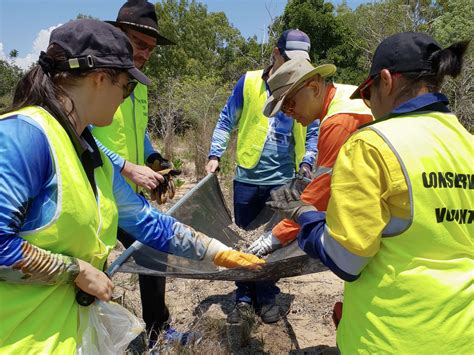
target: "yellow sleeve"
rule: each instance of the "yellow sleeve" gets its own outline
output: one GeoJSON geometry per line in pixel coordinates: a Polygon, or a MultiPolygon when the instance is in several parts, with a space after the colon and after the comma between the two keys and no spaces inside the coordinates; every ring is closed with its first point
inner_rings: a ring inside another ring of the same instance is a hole
{"type": "Polygon", "coordinates": [[[403,196],[402,200],[408,199],[408,194],[403,194],[406,190],[406,183],[398,160],[393,152],[379,135],[370,129],[365,129],[351,136],[341,149],[335,164],[331,181],[331,196],[326,215],[328,233],[345,248],[352,253],[359,256],[368,257],[374,256],[379,249],[381,234],[390,220],[392,203],[393,198],[400,200],[399,195],[403,196]]]}

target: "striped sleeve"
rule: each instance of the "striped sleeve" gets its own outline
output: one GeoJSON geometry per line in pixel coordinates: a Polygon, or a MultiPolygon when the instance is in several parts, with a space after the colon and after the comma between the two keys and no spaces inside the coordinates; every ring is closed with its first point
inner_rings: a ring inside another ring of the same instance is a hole
{"type": "Polygon", "coordinates": [[[237,124],[241,114],[243,106],[243,94],[245,78],[244,74],[237,83],[227,101],[226,104],[221,112],[212,136],[211,145],[209,153],[209,157],[212,156],[221,157],[226,149],[230,134],[232,130],[237,124]]]}
{"type": "Polygon", "coordinates": [[[362,270],[367,265],[371,258],[358,256],[350,252],[340,244],[328,233],[325,222],[325,213],[312,211],[301,215],[298,221],[301,227],[298,237],[298,243],[301,249],[310,256],[318,259],[339,277],[344,280],[349,282],[354,281],[359,277],[362,270]]]}
{"type": "Polygon", "coordinates": [[[306,163],[312,167],[314,165],[316,157],[318,154],[318,144],[319,128],[320,120],[315,120],[308,126],[307,130],[305,148],[305,154],[303,158],[301,163],[306,163]]]}

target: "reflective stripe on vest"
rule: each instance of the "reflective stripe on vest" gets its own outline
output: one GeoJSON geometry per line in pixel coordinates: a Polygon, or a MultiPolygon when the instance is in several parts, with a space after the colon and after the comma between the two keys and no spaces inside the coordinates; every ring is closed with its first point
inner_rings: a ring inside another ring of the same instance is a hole
{"type": "MultiPolygon", "coordinates": [[[[95,169],[94,173],[98,194],[97,202],[85,172],[70,139],[59,123],[44,109],[37,107],[29,107],[1,116],[4,118],[19,114],[32,118],[43,130],[48,140],[57,181],[57,210],[52,221],[45,226],[38,229],[21,233],[21,237],[34,245],[52,252],[71,256],[87,261],[101,270],[109,253],[115,245],[118,219],[112,185],[113,167],[109,159],[102,155],[104,166],[95,169]]],[[[75,284],[49,285],[34,285],[0,282],[1,305],[0,310],[0,353],[28,354],[37,353],[71,354],[76,352],[76,341],[78,337],[78,307],[75,301],[75,284]]]]}
{"type": "MultiPolygon", "coordinates": [[[[134,101],[129,97],[121,104],[114,116],[112,124],[104,127],[95,127],[92,131],[93,135],[106,147],[128,161],[135,164],[142,165],[145,163],[144,142],[145,134],[148,122],[148,107],[147,86],[138,83],[133,93],[134,101]]],[[[128,179],[126,179],[135,192],[138,192],[138,187],[128,179]]]]}
{"type": "MultiPolygon", "coordinates": [[[[243,101],[244,103],[239,123],[237,142],[236,162],[240,166],[246,169],[252,169],[258,164],[265,144],[269,127],[269,118],[263,115],[263,108],[268,96],[265,81],[261,78],[264,70],[252,71],[246,73],[243,92],[243,101]]],[[[306,133],[307,129],[297,122],[293,120],[293,133],[295,145],[295,164],[297,171],[305,153],[306,133]]]]}
{"type": "MultiPolygon", "coordinates": [[[[356,86],[341,84],[332,84],[336,87],[336,92],[328,107],[328,111],[321,121],[320,126],[320,132],[322,125],[328,118],[337,114],[355,114],[372,115],[370,109],[364,104],[362,100],[358,99],[354,100],[349,99],[350,95],[356,90],[356,86]]],[[[323,174],[332,174],[332,168],[321,166],[317,166],[316,169],[315,178],[323,174]]]]}
{"type": "Polygon", "coordinates": [[[333,169],[328,167],[320,166],[318,166],[314,174],[314,178],[321,176],[319,175],[327,174],[332,175],[332,173],[333,169]]]}
{"type": "Polygon", "coordinates": [[[343,318],[338,328],[337,343],[342,353],[407,353],[436,354],[443,353],[464,354],[471,353],[474,336],[472,299],[474,299],[473,276],[474,231],[473,226],[474,201],[473,138],[460,124],[454,115],[436,112],[397,117],[376,123],[365,129],[372,129],[384,139],[396,155],[400,163],[408,185],[410,200],[411,222],[405,231],[389,238],[382,238],[380,249],[363,271],[359,279],[345,285],[343,318]]]}

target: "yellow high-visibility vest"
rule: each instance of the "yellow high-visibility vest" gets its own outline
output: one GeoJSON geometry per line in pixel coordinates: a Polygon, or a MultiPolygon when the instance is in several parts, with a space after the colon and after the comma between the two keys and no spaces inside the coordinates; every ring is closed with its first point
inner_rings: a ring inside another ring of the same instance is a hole
{"type": "MultiPolygon", "coordinates": [[[[94,174],[98,195],[96,199],[86,174],[69,137],[58,121],[41,107],[29,107],[1,116],[0,119],[19,114],[30,117],[42,128],[48,140],[57,180],[58,195],[56,212],[51,222],[39,229],[20,232],[21,237],[33,245],[47,250],[81,259],[102,270],[108,255],[115,245],[118,221],[118,215],[112,188],[113,168],[111,161],[102,153],[103,166],[95,169],[94,174]]],[[[78,337],[78,317],[79,307],[75,300],[75,287],[74,283],[53,285],[18,284],[0,281],[0,354],[75,354],[78,337]]]]}
{"type": "Polygon", "coordinates": [[[336,92],[328,107],[326,115],[321,119],[320,126],[329,118],[337,114],[357,114],[372,115],[370,109],[364,104],[363,100],[358,99],[356,100],[351,100],[350,97],[357,87],[355,86],[343,84],[334,84],[336,92]]]}
{"type": "MultiPolygon", "coordinates": [[[[239,121],[237,142],[236,161],[238,165],[246,169],[252,169],[257,165],[260,159],[266,139],[269,127],[269,118],[263,115],[263,108],[268,96],[265,82],[262,78],[263,70],[251,71],[246,73],[243,92],[244,103],[242,112],[239,121]]],[[[295,163],[297,171],[305,153],[306,134],[307,128],[302,126],[299,122],[293,121],[293,133],[295,145],[295,163]]]]}
{"type": "Polygon", "coordinates": [[[474,249],[473,206],[474,202],[473,137],[463,128],[454,115],[440,112],[431,113],[409,114],[374,123],[366,128],[374,130],[385,140],[398,158],[406,179],[410,198],[410,223],[404,231],[397,235],[383,235],[379,251],[362,272],[358,280],[345,283],[343,316],[338,328],[337,337],[338,346],[343,354],[365,353],[430,354],[472,354],[474,341],[474,286],[474,249]]]}
{"type": "MultiPolygon", "coordinates": [[[[112,124],[104,127],[94,127],[92,131],[93,135],[106,147],[126,160],[137,165],[144,165],[145,161],[144,144],[144,140],[148,122],[148,101],[147,86],[138,83],[133,93],[134,97],[134,103],[129,96],[120,106],[114,116],[112,124]]],[[[138,186],[126,179],[135,192],[138,192],[138,186]]]]}

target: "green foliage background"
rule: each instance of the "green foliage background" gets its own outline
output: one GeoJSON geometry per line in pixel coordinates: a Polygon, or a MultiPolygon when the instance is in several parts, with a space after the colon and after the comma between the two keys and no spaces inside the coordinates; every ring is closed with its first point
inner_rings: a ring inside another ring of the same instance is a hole
{"type": "MultiPolygon", "coordinates": [[[[400,31],[425,31],[434,36],[442,45],[447,46],[458,40],[471,39],[474,33],[474,8],[471,0],[441,0],[435,1],[389,0],[369,2],[353,10],[344,2],[337,7],[323,0],[289,0],[282,15],[274,19],[268,30],[269,43],[259,43],[256,37],[244,38],[238,29],[232,26],[224,12],[209,12],[206,5],[194,0],[160,0],[155,4],[160,29],[163,34],[176,42],[176,46],[163,46],[156,49],[145,69],[146,73],[153,78],[153,84],[150,88],[150,129],[155,136],[164,139],[164,148],[171,157],[174,153],[171,142],[176,135],[184,137],[195,145],[188,153],[195,159],[197,176],[204,173],[198,166],[205,160],[213,127],[223,106],[234,84],[246,71],[268,66],[271,52],[278,37],[283,30],[290,28],[298,28],[306,32],[312,40],[311,56],[314,64],[333,63],[339,68],[334,81],[351,84],[358,84],[366,77],[374,49],[383,38],[400,31]]],[[[450,98],[451,106],[468,130],[474,131],[473,87],[472,78],[474,57],[471,44],[462,76],[455,80],[447,80],[443,90],[450,98]]],[[[10,60],[0,60],[0,106],[5,106],[11,99],[10,94],[22,71],[14,65],[14,57],[19,53],[12,50],[10,60]]],[[[87,14],[78,14],[79,18],[88,18],[87,14]]]]}

